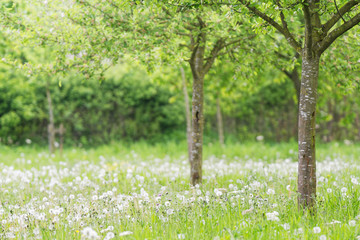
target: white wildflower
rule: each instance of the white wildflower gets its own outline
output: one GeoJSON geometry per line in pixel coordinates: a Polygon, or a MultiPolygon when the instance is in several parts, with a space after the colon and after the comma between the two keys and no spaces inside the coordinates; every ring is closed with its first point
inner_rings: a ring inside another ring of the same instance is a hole
{"type": "Polygon", "coordinates": [[[120,236],[118,237],[130,235],[134,233],[130,231],[125,231],[120,233],[119,234],[118,236],[120,236]]]}
{"type": "Polygon", "coordinates": [[[295,230],[294,233],[295,235],[302,234],[303,233],[303,229],[301,228],[299,228],[295,230]]]}
{"type": "Polygon", "coordinates": [[[275,193],[276,192],[272,189],[268,189],[267,192],[268,195],[274,195],[275,193]]]}
{"type": "Polygon", "coordinates": [[[319,227],[314,227],[313,230],[314,234],[315,232],[316,234],[321,232],[321,228],[319,227]]]}
{"type": "Polygon", "coordinates": [[[214,191],[216,195],[217,196],[221,196],[222,194],[222,192],[217,189],[214,189],[214,191]]]}
{"type": "Polygon", "coordinates": [[[15,234],[11,232],[7,232],[5,235],[6,238],[8,239],[12,239],[16,238],[15,234]]]}
{"type": "Polygon", "coordinates": [[[278,217],[279,213],[275,211],[274,212],[268,213],[266,213],[267,220],[272,221],[279,221],[279,218],[278,217]]]}
{"type": "Polygon", "coordinates": [[[350,220],[349,222],[349,226],[356,226],[356,221],[354,220],[350,220]]]}
{"type": "Polygon", "coordinates": [[[178,239],[185,239],[185,234],[178,234],[178,239]]]}
{"type": "Polygon", "coordinates": [[[105,237],[104,240],[109,240],[114,238],[115,236],[116,235],[112,232],[108,232],[105,237]]]}
{"type": "Polygon", "coordinates": [[[353,184],[358,185],[359,184],[357,179],[356,178],[352,178],[351,181],[353,184]]]}
{"type": "Polygon", "coordinates": [[[99,237],[96,231],[94,230],[90,227],[88,227],[84,228],[81,232],[83,238],[84,237],[86,239],[98,239],[99,237]]]}
{"type": "Polygon", "coordinates": [[[290,228],[290,224],[286,223],[282,225],[285,230],[289,230],[290,228]]]}

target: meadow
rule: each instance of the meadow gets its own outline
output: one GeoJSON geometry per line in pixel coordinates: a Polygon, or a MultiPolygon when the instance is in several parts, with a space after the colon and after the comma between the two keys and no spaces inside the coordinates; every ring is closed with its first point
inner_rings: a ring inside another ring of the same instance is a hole
{"type": "Polygon", "coordinates": [[[339,143],[319,144],[317,149],[318,201],[316,214],[312,215],[298,210],[296,202],[297,162],[297,143],[266,144],[261,142],[253,143],[233,143],[222,147],[217,144],[208,144],[204,146],[204,179],[202,185],[193,187],[189,184],[189,168],[185,142],[171,142],[151,145],[142,142],[133,144],[116,143],[92,149],[76,148],[66,148],[62,156],[58,153],[49,156],[47,149],[34,146],[14,147],[0,146],[0,239],[184,239],[333,239],[360,239],[360,173],[360,145],[339,143]]]}

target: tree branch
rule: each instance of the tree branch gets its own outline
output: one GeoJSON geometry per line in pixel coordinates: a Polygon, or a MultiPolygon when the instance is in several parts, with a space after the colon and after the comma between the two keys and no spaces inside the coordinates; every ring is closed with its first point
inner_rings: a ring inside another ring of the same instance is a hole
{"type": "Polygon", "coordinates": [[[303,6],[304,17],[305,23],[305,42],[304,49],[308,50],[307,51],[306,55],[311,56],[312,44],[312,37],[313,39],[312,32],[312,28],[311,15],[309,7],[309,3],[308,1],[304,1],[303,6]]]}
{"type": "Polygon", "coordinates": [[[332,31],[321,41],[317,47],[320,54],[324,52],[335,40],[347,31],[355,26],[360,23],[360,13],[359,13],[356,15],[348,21],[332,31]]]}
{"type": "Polygon", "coordinates": [[[347,21],[343,18],[343,17],[341,13],[340,13],[337,5],[336,0],[334,0],[334,4],[336,8],[337,12],[340,16],[344,23],[347,21]]]}
{"type": "Polygon", "coordinates": [[[323,28],[323,32],[326,33],[340,20],[342,16],[351,10],[352,8],[360,3],[360,0],[352,0],[348,2],[342,7],[338,10],[337,14],[333,15],[333,17],[326,22],[322,27],[323,28]]]}
{"type": "Polygon", "coordinates": [[[176,34],[180,36],[183,36],[190,37],[193,35],[189,33],[185,33],[180,31],[175,31],[175,35],[176,34]]]}
{"type": "Polygon", "coordinates": [[[204,54],[205,50],[206,40],[206,34],[203,29],[204,27],[205,29],[206,25],[203,21],[200,16],[196,16],[198,22],[199,32],[197,35],[196,41],[191,38],[192,44],[191,42],[192,52],[191,57],[189,62],[193,73],[197,75],[196,77],[203,77],[204,72],[203,69],[204,54]]]}
{"type": "Polygon", "coordinates": [[[172,18],[173,18],[173,16],[168,9],[164,6],[162,8],[163,10],[166,14],[167,15],[172,18]]]}
{"type": "Polygon", "coordinates": [[[276,0],[276,3],[280,10],[280,16],[282,24],[282,26],[284,30],[284,31],[288,32],[289,35],[290,33],[288,29],[287,24],[287,23],[285,19],[285,16],[283,12],[283,8],[280,2],[280,0],[276,0]]]}
{"type": "Polygon", "coordinates": [[[291,59],[292,58],[288,56],[281,53],[277,51],[275,51],[275,53],[278,57],[283,59],[287,61],[290,61],[291,59]]]}
{"type": "Polygon", "coordinates": [[[240,42],[245,40],[249,40],[254,38],[256,37],[255,33],[254,35],[251,35],[247,37],[242,37],[238,39],[236,39],[225,44],[224,47],[228,47],[229,46],[240,42]]]}
{"type": "MultiPolygon", "coordinates": [[[[261,18],[272,26],[285,36],[286,39],[293,48],[298,52],[301,50],[301,45],[296,41],[294,37],[289,31],[286,27],[286,29],[283,27],[272,18],[267,15],[256,8],[249,5],[251,3],[246,0],[237,0],[241,3],[248,9],[256,15],[261,18]]],[[[282,21],[285,21],[285,19],[282,19],[282,21]]],[[[284,25],[287,26],[286,24],[284,25]]]]}
{"type": "Polygon", "coordinates": [[[120,9],[120,7],[114,3],[114,2],[110,0],[106,0],[109,4],[118,10],[120,9]]]}
{"type": "Polygon", "coordinates": [[[191,52],[192,49],[190,45],[182,44],[179,45],[180,47],[184,47],[190,50],[191,52]]]}
{"type": "Polygon", "coordinates": [[[215,60],[218,55],[218,54],[225,46],[225,40],[222,38],[221,38],[217,40],[212,50],[211,51],[210,55],[208,59],[204,65],[203,69],[203,73],[205,74],[209,71],[215,60]]]}

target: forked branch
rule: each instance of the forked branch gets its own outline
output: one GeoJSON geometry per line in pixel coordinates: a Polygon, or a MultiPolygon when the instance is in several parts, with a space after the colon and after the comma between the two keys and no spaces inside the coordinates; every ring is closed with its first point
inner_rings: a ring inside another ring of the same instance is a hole
{"type": "Polygon", "coordinates": [[[336,14],[335,14],[322,26],[324,34],[325,33],[326,33],[341,19],[343,15],[350,11],[356,6],[359,4],[360,4],[360,0],[351,0],[348,2],[342,7],[338,10],[336,14]]]}
{"type": "Polygon", "coordinates": [[[290,32],[287,27],[287,26],[284,15],[283,14],[280,16],[282,20],[282,26],[272,18],[265,14],[255,7],[254,7],[249,4],[251,3],[246,0],[237,0],[241,3],[254,14],[261,18],[276,29],[285,36],[286,39],[293,48],[298,52],[301,50],[301,46],[290,32]]]}
{"type": "Polygon", "coordinates": [[[332,31],[319,43],[318,47],[318,51],[321,53],[322,53],[339,37],[347,31],[355,26],[360,23],[360,13],[359,13],[356,15],[348,21],[344,23],[340,26],[332,31]]]}

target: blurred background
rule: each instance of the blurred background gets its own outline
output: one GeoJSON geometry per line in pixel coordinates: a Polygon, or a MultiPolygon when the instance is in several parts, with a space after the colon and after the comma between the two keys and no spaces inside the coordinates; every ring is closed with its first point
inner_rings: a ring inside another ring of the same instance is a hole
{"type": "MultiPolygon", "coordinates": [[[[62,78],[42,75],[30,77],[6,64],[0,64],[0,142],[6,145],[47,144],[49,123],[53,125],[56,148],[59,143],[61,134],[65,146],[92,146],[106,144],[116,141],[139,141],[160,142],[170,140],[181,141],[186,139],[185,101],[184,100],[184,79],[191,105],[191,73],[185,68],[185,79],[182,78],[180,68],[165,67],[151,74],[147,74],[146,67],[125,62],[109,69],[101,80],[97,78],[86,78],[82,75],[71,73],[62,78]]],[[[204,143],[217,142],[223,131],[225,142],[263,141],[272,142],[297,141],[297,97],[293,81],[282,71],[270,65],[262,69],[252,77],[240,79],[233,74],[237,65],[227,61],[221,61],[205,79],[205,116],[204,143]]],[[[360,137],[360,100],[357,88],[350,89],[341,82],[347,76],[345,71],[333,78],[324,74],[319,77],[317,131],[319,140],[324,142],[333,141],[358,141],[360,137]]],[[[27,57],[33,54],[13,51],[25,62],[27,57]]],[[[5,51],[6,46],[1,44],[0,51],[5,51]]]]}

